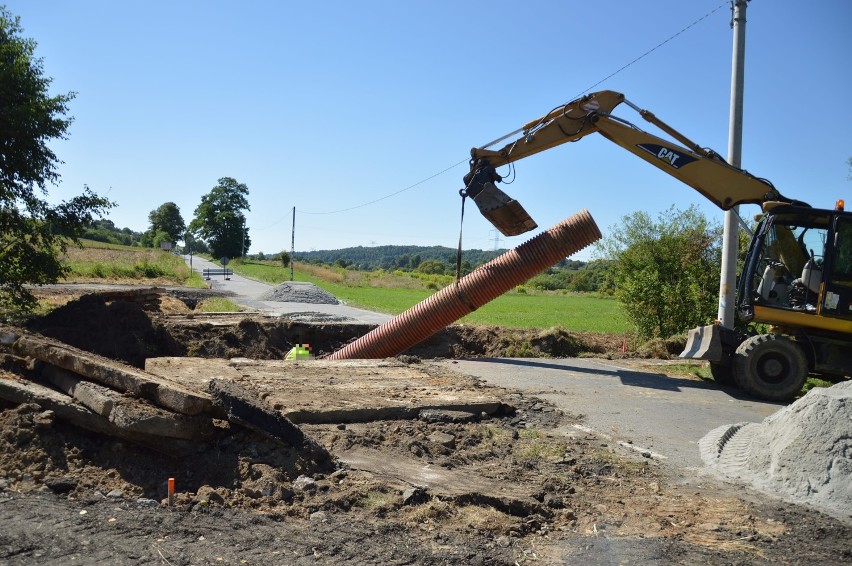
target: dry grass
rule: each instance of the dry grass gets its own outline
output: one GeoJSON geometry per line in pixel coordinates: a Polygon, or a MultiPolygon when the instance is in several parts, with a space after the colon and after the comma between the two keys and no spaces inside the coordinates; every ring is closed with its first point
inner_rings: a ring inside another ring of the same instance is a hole
{"type": "Polygon", "coordinates": [[[82,282],[103,281],[127,283],[164,284],[175,284],[205,287],[200,277],[187,266],[183,259],[178,256],[158,249],[142,248],[134,248],[123,246],[109,246],[95,242],[84,242],[84,247],[70,246],[63,257],[63,262],[71,270],[65,281],[82,282]]]}

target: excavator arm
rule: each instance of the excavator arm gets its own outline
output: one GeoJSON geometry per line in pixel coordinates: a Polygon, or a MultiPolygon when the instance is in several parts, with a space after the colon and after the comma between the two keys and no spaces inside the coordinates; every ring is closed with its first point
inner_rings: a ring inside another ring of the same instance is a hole
{"type": "Polygon", "coordinates": [[[693,188],[724,210],[745,203],[764,205],[775,202],[788,203],[795,202],[782,196],[768,181],[755,177],[743,170],[730,165],[714,151],[700,147],[685,136],[660,120],[651,112],[643,110],[626,100],[623,94],[612,91],[601,91],[588,95],[556,108],[546,115],[526,124],[520,129],[483,147],[471,149],[470,172],[464,177],[465,185],[462,194],[473,198],[483,215],[506,236],[517,235],[537,227],[521,205],[497,188],[495,183],[502,180],[496,168],[568,142],[575,142],[588,135],[596,132],[625,149],[693,188]],[[622,102],[635,110],[645,119],[679,142],[675,143],[644,131],[627,121],[613,116],[610,112],[622,102]],[[493,150],[488,148],[520,133],[520,135],[499,149],[493,150]]]}

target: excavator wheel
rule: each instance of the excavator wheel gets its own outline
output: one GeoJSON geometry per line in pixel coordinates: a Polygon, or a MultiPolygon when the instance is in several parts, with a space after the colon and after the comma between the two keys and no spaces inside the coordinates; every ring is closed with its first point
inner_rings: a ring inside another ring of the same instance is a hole
{"type": "Polygon", "coordinates": [[[726,386],[737,387],[734,376],[734,368],[730,366],[710,362],[710,371],[713,378],[716,383],[722,386],[726,386]]]}
{"type": "Polygon", "coordinates": [[[740,344],[736,351],[734,362],[734,371],[738,385],[753,396],[770,401],[783,401],[793,398],[801,389],[805,382],[808,372],[808,362],[804,351],[798,344],[786,337],[773,334],[765,334],[750,337],[740,344]]]}

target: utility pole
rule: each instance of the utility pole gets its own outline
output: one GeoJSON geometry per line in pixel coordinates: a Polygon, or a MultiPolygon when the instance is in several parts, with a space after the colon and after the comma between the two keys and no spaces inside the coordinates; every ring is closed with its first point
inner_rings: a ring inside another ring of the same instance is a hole
{"type": "Polygon", "coordinates": [[[296,206],[293,207],[292,218],[291,243],[290,266],[290,280],[294,282],[294,252],[295,230],[296,206]]]}
{"type": "Polygon", "coordinates": [[[242,237],[241,254],[241,258],[244,259],[245,257],[245,238],[246,232],[245,219],[243,216],[243,226],[242,237]]]}
{"type": "MultiPolygon", "coordinates": [[[[731,25],[734,31],[729,129],[728,163],[736,167],[741,168],[743,112],[744,67],[745,49],[746,15],[747,0],[732,0],[732,16],[731,25]]],[[[722,260],[719,295],[718,318],[722,326],[729,328],[734,327],[737,258],[739,234],[739,206],[725,212],[722,252],[722,260]]]]}

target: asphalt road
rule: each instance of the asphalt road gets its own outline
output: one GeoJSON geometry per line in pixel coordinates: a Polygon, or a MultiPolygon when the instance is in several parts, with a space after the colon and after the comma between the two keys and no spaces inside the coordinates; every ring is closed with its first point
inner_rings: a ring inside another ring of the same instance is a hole
{"type": "MultiPolygon", "coordinates": [[[[327,322],[359,323],[379,325],[390,319],[389,315],[343,305],[312,304],[293,302],[267,301],[260,298],[273,287],[271,285],[234,274],[226,278],[222,276],[214,276],[208,282],[214,290],[229,292],[236,303],[273,316],[298,315],[300,321],[313,318],[318,321],[327,322]]],[[[201,275],[205,268],[222,268],[219,265],[197,256],[182,256],[187,263],[201,275]]]]}
{"type": "Polygon", "coordinates": [[[720,389],[714,385],[621,367],[617,363],[582,358],[560,359],[516,359],[494,358],[446,362],[458,371],[478,377],[493,385],[518,389],[551,402],[567,413],[584,416],[582,429],[609,436],[627,448],[648,454],[664,463],[682,468],[703,468],[697,442],[711,430],[722,425],[743,422],[759,422],[785,405],[754,400],[733,389],[720,389]]]}

